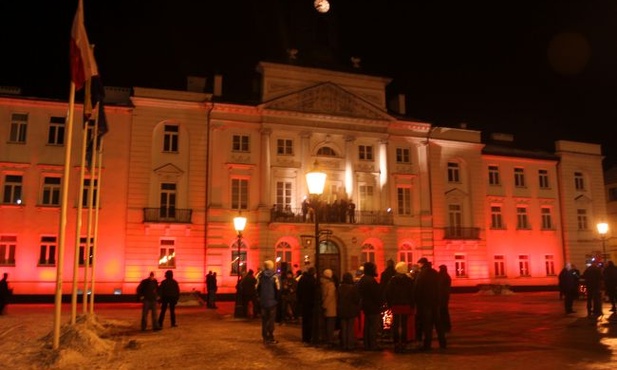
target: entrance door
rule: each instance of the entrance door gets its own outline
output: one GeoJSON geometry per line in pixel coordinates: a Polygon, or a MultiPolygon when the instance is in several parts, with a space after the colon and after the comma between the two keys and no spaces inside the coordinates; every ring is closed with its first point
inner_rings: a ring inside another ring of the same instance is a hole
{"type": "Polygon", "coordinates": [[[326,269],[331,269],[335,275],[340,279],[342,278],[341,274],[340,257],[339,249],[337,245],[328,239],[327,241],[322,241],[320,247],[320,253],[319,264],[321,271],[326,269]]]}

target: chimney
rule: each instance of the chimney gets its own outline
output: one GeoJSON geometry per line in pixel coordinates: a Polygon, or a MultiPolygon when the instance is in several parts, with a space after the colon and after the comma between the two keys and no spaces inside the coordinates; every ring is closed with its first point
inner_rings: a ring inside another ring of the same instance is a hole
{"type": "Polygon", "coordinates": [[[192,92],[202,93],[205,92],[206,81],[206,77],[192,76],[187,76],[187,91],[192,92]]]}
{"type": "Polygon", "coordinates": [[[217,97],[223,96],[222,95],[222,90],[223,76],[220,74],[216,74],[214,77],[214,82],[213,95],[217,97]]]}

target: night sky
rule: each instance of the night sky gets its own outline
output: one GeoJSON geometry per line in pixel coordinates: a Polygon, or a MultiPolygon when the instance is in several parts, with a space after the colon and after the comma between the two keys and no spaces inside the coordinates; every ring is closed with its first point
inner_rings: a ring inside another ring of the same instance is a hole
{"type": "MultiPolygon", "coordinates": [[[[332,0],[330,13],[320,14],[313,9],[313,0],[166,0],[84,0],[86,26],[104,84],[111,86],[134,86],[185,89],[187,75],[212,76],[215,72],[224,74],[223,94],[240,99],[251,98],[256,63],[260,61],[285,61],[287,49],[298,48],[298,64],[350,71],[352,55],[361,58],[362,72],[393,78],[389,92],[407,94],[408,116],[440,126],[455,126],[465,121],[470,129],[511,133],[520,146],[536,149],[554,150],[553,141],[560,139],[585,141],[602,144],[607,166],[617,164],[617,145],[613,144],[617,131],[617,0],[522,0],[518,1],[456,0],[332,0]]],[[[29,96],[67,98],[69,87],[68,51],[71,25],[77,0],[0,1],[0,85],[19,86],[29,96]]]]}

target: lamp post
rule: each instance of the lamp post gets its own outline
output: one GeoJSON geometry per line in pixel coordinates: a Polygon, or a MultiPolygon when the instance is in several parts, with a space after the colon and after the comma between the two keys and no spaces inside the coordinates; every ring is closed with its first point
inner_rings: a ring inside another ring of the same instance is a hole
{"type": "Polygon", "coordinates": [[[241,255],[242,233],[246,226],[247,218],[239,215],[233,219],[234,227],[237,233],[238,240],[237,241],[237,255],[236,260],[237,274],[236,295],[235,299],[234,318],[240,318],[245,317],[245,314],[241,295],[240,286],[241,272],[240,268],[241,264],[241,255]]]}
{"type": "Polygon", "coordinates": [[[606,252],[606,237],[608,230],[608,223],[602,222],[595,225],[597,226],[597,230],[600,235],[602,242],[602,262],[603,266],[605,265],[607,257],[606,252]]]}
{"type": "Polygon", "coordinates": [[[315,162],[314,167],[311,171],[306,174],[308,189],[311,199],[310,205],[313,210],[314,226],[315,255],[316,285],[315,291],[316,295],[314,305],[312,340],[313,344],[319,344],[320,331],[321,301],[320,276],[319,259],[320,261],[320,241],[319,218],[319,199],[324,189],[327,175],[323,172],[319,171],[317,167],[317,162],[315,162]]]}

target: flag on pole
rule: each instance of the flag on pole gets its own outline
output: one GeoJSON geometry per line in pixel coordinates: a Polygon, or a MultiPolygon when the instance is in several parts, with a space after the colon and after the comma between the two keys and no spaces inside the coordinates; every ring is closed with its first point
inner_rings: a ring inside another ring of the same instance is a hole
{"type": "Polygon", "coordinates": [[[92,77],[98,75],[98,71],[93,52],[89,42],[84,23],[83,6],[83,1],[79,0],[77,10],[74,18],[71,32],[70,55],[71,77],[76,89],[79,90],[83,88],[86,81],[92,77]]]}

